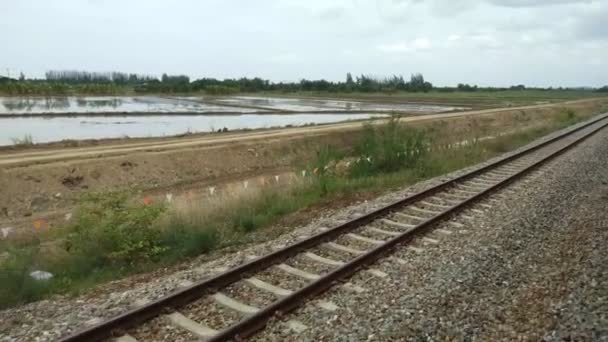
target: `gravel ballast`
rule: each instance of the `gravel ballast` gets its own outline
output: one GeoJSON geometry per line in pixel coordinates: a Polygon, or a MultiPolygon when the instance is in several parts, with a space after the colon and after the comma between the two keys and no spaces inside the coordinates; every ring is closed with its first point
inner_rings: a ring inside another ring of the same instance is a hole
{"type": "MultiPolygon", "coordinates": [[[[505,192],[485,215],[470,213],[474,220],[462,220],[468,235],[442,238],[438,245],[425,245],[422,253],[403,252],[398,254],[408,263],[382,261],[373,267],[390,275],[389,279],[378,279],[362,273],[364,293],[333,290],[320,298],[336,303],[340,309],[330,314],[309,305],[289,316],[307,325],[309,329],[299,335],[288,335],[283,324],[277,321],[256,338],[275,340],[287,335],[302,340],[394,340],[438,336],[473,337],[483,340],[520,336],[557,338],[569,333],[591,339],[606,335],[606,291],[605,252],[601,249],[608,238],[603,227],[608,226],[606,172],[608,166],[607,135],[605,130],[584,144],[543,168],[534,180],[512,193],[505,192]],[[528,312],[538,303],[538,314],[530,318],[528,312]],[[548,321],[558,322],[547,326],[548,321]]],[[[319,232],[322,227],[330,227],[393,202],[414,191],[418,191],[486,164],[486,163],[396,191],[376,199],[335,211],[324,211],[312,224],[295,229],[276,240],[251,246],[207,262],[198,259],[184,264],[177,272],[158,273],[141,281],[136,277],[111,283],[77,298],[57,296],[47,300],[0,312],[0,341],[50,341],[103,318],[108,318],[149,300],[158,298],[191,281],[197,281],[247,261],[247,256],[260,255],[319,232]]]]}
{"type": "MultiPolygon", "coordinates": [[[[329,316],[310,305],[297,310],[285,318],[301,321],[309,328],[300,334],[287,330],[282,322],[275,322],[253,339],[260,341],[288,338],[300,341],[366,341],[473,340],[480,341],[545,340],[608,341],[608,200],[608,130],[604,130],[577,147],[494,196],[498,201],[483,201],[493,207],[483,213],[471,212],[472,220],[464,221],[466,233],[440,238],[438,245],[425,245],[422,254],[401,249],[395,253],[405,264],[385,259],[373,266],[391,275],[389,280],[373,279],[364,286],[369,290],[362,294],[331,290],[318,299],[335,302],[341,308],[329,316]]],[[[361,275],[350,280],[357,285],[362,282],[361,275]]]]}

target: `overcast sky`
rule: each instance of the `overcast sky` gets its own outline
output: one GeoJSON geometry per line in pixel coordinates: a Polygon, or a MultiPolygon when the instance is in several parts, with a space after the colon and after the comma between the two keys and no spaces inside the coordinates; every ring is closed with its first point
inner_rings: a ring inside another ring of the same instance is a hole
{"type": "Polygon", "coordinates": [[[344,80],[346,72],[380,76],[421,72],[436,85],[454,85],[460,82],[498,86],[517,84],[548,86],[598,86],[608,84],[608,0],[315,0],[0,0],[0,74],[22,72],[29,76],[42,77],[47,69],[73,69],[95,71],[121,71],[159,75],[163,72],[200,77],[232,78],[257,76],[275,81],[291,81],[303,78],[313,79],[344,80]]]}

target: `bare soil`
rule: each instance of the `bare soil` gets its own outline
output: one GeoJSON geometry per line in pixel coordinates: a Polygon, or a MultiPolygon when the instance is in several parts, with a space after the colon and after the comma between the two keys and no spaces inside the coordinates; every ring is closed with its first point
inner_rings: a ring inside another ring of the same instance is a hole
{"type": "MultiPolygon", "coordinates": [[[[276,129],[235,133],[195,135],[186,137],[101,141],[92,146],[76,147],[53,145],[0,151],[0,228],[14,227],[16,231],[28,234],[40,227],[40,220],[51,228],[64,222],[74,208],[79,197],[85,192],[128,189],[142,196],[163,196],[168,193],[181,193],[191,191],[206,191],[208,187],[242,182],[246,180],[300,171],[316,154],[321,147],[330,145],[338,149],[350,148],[357,138],[363,124],[350,122],[320,126],[276,129]]],[[[414,126],[446,126],[455,134],[475,128],[481,131],[502,129],[509,130],[536,125],[568,109],[574,110],[578,115],[591,115],[607,107],[608,99],[592,99],[536,106],[408,117],[400,119],[414,126]]]]}

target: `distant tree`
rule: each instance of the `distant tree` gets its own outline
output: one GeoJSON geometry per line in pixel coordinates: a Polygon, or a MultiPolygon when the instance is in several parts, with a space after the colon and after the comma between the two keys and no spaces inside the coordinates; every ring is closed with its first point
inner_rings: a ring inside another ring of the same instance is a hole
{"type": "Polygon", "coordinates": [[[350,86],[352,86],[354,83],[354,81],[351,73],[349,71],[346,76],[346,84],[350,86]]]}
{"type": "Polygon", "coordinates": [[[472,86],[468,84],[465,84],[459,83],[457,87],[458,90],[460,91],[471,92],[479,90],[477,85],[472,86]]]}
{"type": "Polygon", "coordinates": [[[411,75],[410,81],[406,84],[405,88],[410,91],[417,92],[421,91],[423,92],[427,92],[431,90],[432,90],[432,85],[431,83],[426,81],[421,73],[416,73],[411,75]]]}
{"type": "Polygon", "coordinates": [[[608,93],[608,85],[607,85],[605,86],[604,86],[596,90],[596,92],[607,93],[608,93]]]}
{"type": "Polygon", "coordinates": [[[19,81],[25,81],[25,76],[23,72],[20,72],[19,81]]]}

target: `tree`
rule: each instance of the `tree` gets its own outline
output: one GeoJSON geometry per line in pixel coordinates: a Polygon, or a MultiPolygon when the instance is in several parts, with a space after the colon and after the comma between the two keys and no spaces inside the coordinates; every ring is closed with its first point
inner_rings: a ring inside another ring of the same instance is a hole
{"type": "Polygon", "coordinates": [[[603,87],[596,90],[596,92],[600,92],[604,93],[604,92],[608,93],[608,85],[604,86],[603,87]]]}
{"type": "Polygon", "coordinates": [[[23,72],[20,72],[19,81],[25,81],[25,76],[23,72]]]}
{"type": "Polygon", "coordinates": [[[427,92],[431,90],[432,90],[433,85],[429,82],[425,81],[423,75],[420,73],[416,73],[411,75],[410,81],[406,84],[405,89],[411,91],[416,92],[420,91],[427,92]]]}
{"type": "Polygon", "coordinates": [[[346,84],[350,86],[352,86],[354,83],[354,81],[351,73],[349,71],[346,76],[346,84]]]}

